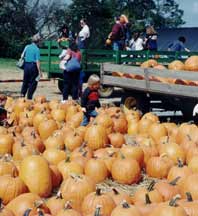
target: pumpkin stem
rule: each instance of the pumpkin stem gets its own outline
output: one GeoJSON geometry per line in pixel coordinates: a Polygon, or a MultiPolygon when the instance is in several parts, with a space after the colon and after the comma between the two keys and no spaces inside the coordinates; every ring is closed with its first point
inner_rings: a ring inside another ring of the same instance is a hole
{"type": "Polygon", "coordinates": [[[115,195],[119,195],[119,193],[117,189],[116,188],[112,188],[112,192],[113,191],[115,195]]]}
{"type": "Polygon", "coordinates": [[[2,202],[2,198],[0,198],[0,211],[3,207],[2,202]]]}
{"type": "Polygon", "coordinates": [[[67,201],[64,206],[64,208],[65,210],[72,209],[71,202],[72,201],[67,201]]]}
{"type": "Polygon", "coordinates": [[[68,162],[70,162],[70,156],[67,156],[65,160],[66,164],[68,162]]]}
{"type": "Polygon", "coordinates": [[[30,213],[32,209],[28,209],[24,212],[23,216],[29,216],[30,213]]]}
{"type": "Polygon", "coordinates": [[[86,156],[88,152],[86,151],[82,154],[83,157],[87,157],[86,156]]]}
{"type": "Polygon", "coordinates": [[[83,152],[84,149],[83,149],[87,144],[87,142],[83,142],[81,146],[80,147],[79,152],[83,152]]]}
{"type": "Polygon", "coordinates": [[[186,192],[187,200],[189,202],[193,202],[193,200],[192,196],[190,192],[186,192]]]}
{"type": "Polygon", "coordinates": [[[154,186],[156,182],[153,180],[150,184],[147,189],[149,192],[153,190],[154,188],[154,186]]]}
{"type": "Polygon", "coordinates": [[[152,202],[151,201],[148,193],[146,193],[145,196],[145,203],[147,204],[151,204],[152,202]]]}
{"type": "Polygon", "coordinates": [[[97,196],[101,196],[101,188],[97,188],[96,190],[96,194],[97,196]]]}
{"type": "Polygon", "coordinates": [[[192,141],[192,139],[190,135],[188,133],[187,135],[187,139],[188,137],[189,141],[192,141]]]}
{"type": "Polygon", "coordinates": [[[183,163],[183,161],[182,160],[178,158],[177,160],[178,162],[178,167],[181,168],[184,166],[183,163]]]}
{"type": "Polygon", "coordinates": [[[175,197],[170,200],[169,205],[169,206],[173,207],[177,207],[178,205],[177,204],[177,200],[181,199],[180,198],[180,196],[176,195],[175,197]]]}
{"type": "Polygon", "coordinates": [[[130,208],[130,205],[126,202],[128,201],[124,200],[123,201],[121,204],[123,208],[128,208],[126,209],[130,208]]]}
{"type": "Polygon", "coordinates": [[[37,208],[41,207],[43,205],[43,201],[41,200],[37,200],[36,202],[35,200],[34,206],[37,208]]]}
{"type": "Polygon", "coordinates": [[[121,152],[120,151],[121,159],[125,159],[125,157],[123,153],[121,152]]]}
{"type": "Polygon", "coordinates": [[[56,199],[63,199],[61,191],[58,191],[56,195],[56,199]]]}
{"type": "Polygon", "coordinates": [[[97,205],[96,208],[94,215],[95,216],[100,216],[100,211],[102,206],[101,205],[97,205]]]}
{"type": "Polygon", "coordinates": [[[173,180],[170,182],[169,183],[169,184],[174,186],[177,185],[178,180],[182,177],[179,176],[177,177],[173,180]]]}
{"type": "Polygon", "coordinates": [[[13,131],[12,133],[14,137],[16,137],[16,133],[13,131]]]}

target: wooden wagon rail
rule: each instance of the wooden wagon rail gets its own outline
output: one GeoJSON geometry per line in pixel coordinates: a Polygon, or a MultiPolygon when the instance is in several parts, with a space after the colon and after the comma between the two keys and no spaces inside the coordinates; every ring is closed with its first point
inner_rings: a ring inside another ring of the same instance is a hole
{"type": "Polygon", "coordinates": [[[164,78],[180,79],[185,80],[198,81],[198,72],[182,71],[176,71],[164,69],[165,70],[160,70],[149,68],[144,69],[139,67],[123,65],[119,65],[107,63],[103,63],[101,66],[101,81],[103,85],[125,88],[126,89],[138,90],[150,93],[157,93],[162,94],[173,95],[183,97],[194,98],[198,99],[198,86],[194,86],[175,84],[163,83],[155,81],[150,81],[150,77],[154,76],[164,78]],[[134,79],[123,77],[112,76],[112,72],[118,72],[126,74],[132,74],[144,76],[143,80],[134,79]]]}

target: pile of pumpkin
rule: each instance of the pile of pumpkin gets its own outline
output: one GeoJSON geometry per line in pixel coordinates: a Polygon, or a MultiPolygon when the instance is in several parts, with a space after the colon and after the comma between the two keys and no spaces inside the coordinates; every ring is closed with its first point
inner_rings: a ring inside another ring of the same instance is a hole
{"type": "MultiPolygon", "coordinates": [[[[183,63],[182,61],[176,60],[175,60],[168,65],[168,69],[167,67],[163,65],[158,63],[156,60],[152,59],[146,61],[141,64],[140,67],[145,68],[152,68],[163,71],[165,69],[183,71],[191,71],[198,72],[198,56],[191,56],[183,63]]],[[[191,86],[198,86],[198,80],[196,81],[189,80],[168,78],[157,76],[150,76],[149,79],[151,81],[160,82],[170,84],[190,85],[191,86]]],[[[112,75],[115,76],[128,78],[142,80],[144,79],[144,76],[142,75],[131,74],[127,74],[119,72],[113,72],[112,75]]]]}
{"type": "Polygon", "coordinates": [[[173,123],[160,123],[158,117],[151,112],[141,116],[138,111],[132,111],[122,110],[117,107],[102,108],[98,110],[99,115],[89,123],[87,127],[80,126],[83,116],[80,106],[71,100],[63,104],[56,100],[47,102],[45,97],[40,96],[31,101],[19,98],[15,100],[8,97],[5,106],[8,111],[8,121],[9,127],[0,127],[0,195],[1,201],[0,216],[43,216],[125,216],[129,215],[138,216],[193,216],[198,215],[198,127],[194,124],[184,123],[180,125],[173,123]],[[121,184],[130,185],[141,182],[143,174],[157,179],[147,187],[138,188],[134,195],[114,188],[110,191],[102,192],[99,184],[109,177],[121,184]]]}

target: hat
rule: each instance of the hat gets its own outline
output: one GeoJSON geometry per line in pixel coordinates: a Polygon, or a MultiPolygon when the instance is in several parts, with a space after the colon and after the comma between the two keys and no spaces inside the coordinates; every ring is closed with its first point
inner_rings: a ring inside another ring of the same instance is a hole
{"type": "Polygon", "coordinates": [[[32,38],[32,42],[38,42],[42,39],[41,38],[39,34],[35,34],[32,38]]]}

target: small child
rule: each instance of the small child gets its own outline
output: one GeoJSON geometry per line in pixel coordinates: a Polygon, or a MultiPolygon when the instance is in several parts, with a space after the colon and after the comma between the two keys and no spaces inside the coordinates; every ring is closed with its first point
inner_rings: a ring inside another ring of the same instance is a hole
{"type": "Polygon", "coordinates": [[[96,75],[94,74],[90,76],[88,80],[88,86],[84,91],[81,98],[81,103],[82,109],[84,113],[83,122],[82,120],[81,126],[85,126],[88,124],[91,117],[96,117],[98,113],[97,112],[95,109],[100,107],[99,96],[98,90],[100,86],[100,78],[96,75]]]}

